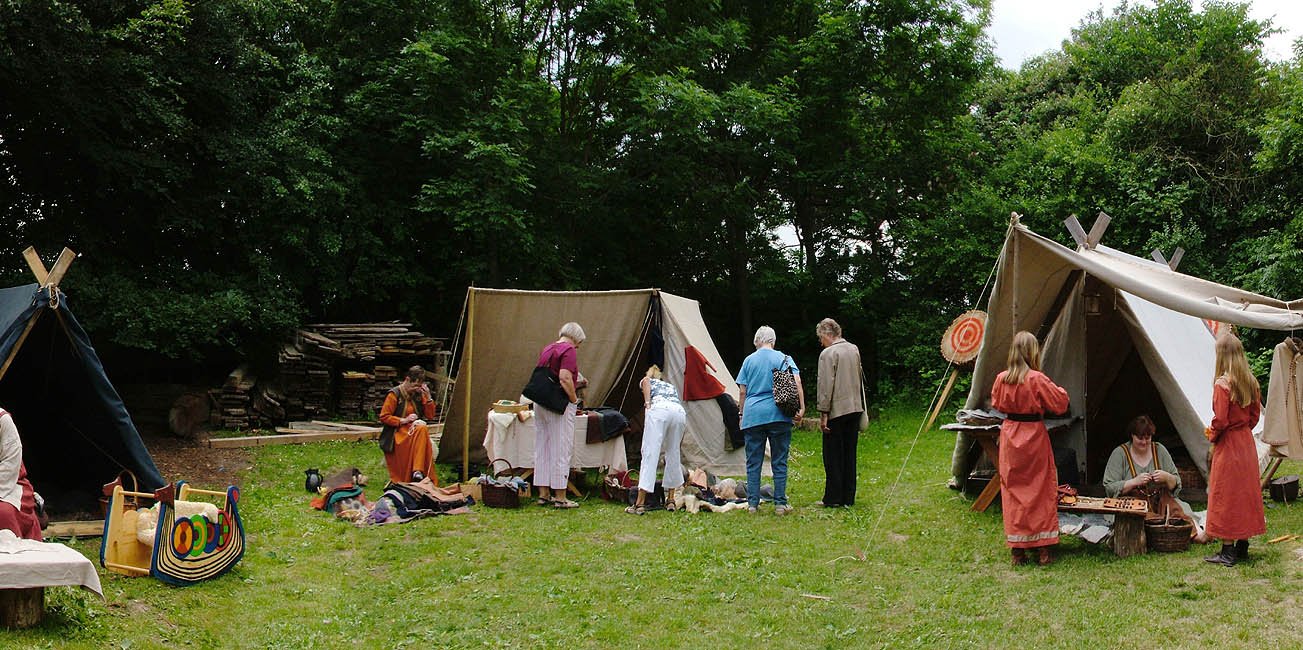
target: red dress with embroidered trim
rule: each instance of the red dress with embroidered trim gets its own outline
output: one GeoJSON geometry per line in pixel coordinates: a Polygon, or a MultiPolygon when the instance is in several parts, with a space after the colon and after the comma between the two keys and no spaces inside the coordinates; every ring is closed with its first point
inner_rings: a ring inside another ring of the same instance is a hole
{"type": "Polygon", "coordinates": [[[1233,402],[1226,380],[1219,379],[1214,387],[1213,401],[1214,417],[1205,434],[1214,445],[1212,469],[1209,478],[1207,519],[1206,530],[1208,535],[1225,540],[1239,540],[1266,533],[1265,514],[1259,477],[1258,459],[1252,429],[1258,421],[1261,411],[1261,403],[1256,399],[1246,407],[1233,402]]]}
{"type": "MultiPolygon", "coordinates": [[[[1022,422],[1006,419],[1001,426],[999,446],[999,471],[1001,482],[1001,502],[1007,547],[1028,548],[1053,545],[1058,542],[1059,530],[1057,508],[1057,475],[1050,439],[1043,421],[1022,422]]],[[[1003,379],[1007,371],[998,374],[991,393],[993,407],[1005,413],[1022,414],[1058,414],[1066,411],[1069,404],[1068,393],[1039,371],[1029,370],[1022,384],[1006,384],[1003,379]]]]}

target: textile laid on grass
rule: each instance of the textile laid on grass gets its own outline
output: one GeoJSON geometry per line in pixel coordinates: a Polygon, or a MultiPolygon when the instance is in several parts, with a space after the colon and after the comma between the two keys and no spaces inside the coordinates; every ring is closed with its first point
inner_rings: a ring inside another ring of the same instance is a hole
{"type": "MultiPolygon", "coordinates": [[[[1072,448],[1088,471],[1087,480],[1098,480],[1111,449],[1125,441],[1125,419],[1148,412],[1163,431],[1174,431],[1199,471],[1207,476],[1205,426],[1212,419],[1213,335],[1208,321],[1277,330],[1303,329],[1303,302],[1287,302],[1181,274],[1161,264],[1100,245],[1092,249],[1070,249],[1014,223],[1002,249],[987,310],[988,320],[965,409],[986,409],[995,376],[1004,369],[1014,332],[1028,329],[1042,339],[1042,369],[1068,391],[1073,403],[1070,415],[1080,418],[1063,434],[1056,434],[1053,445],[1072,448]]],[[[965,480],[975,455],[973,440],[961,431],[957,438],[951,469],[957,479],[965,480]]],[[[1258,450],[1263,463],[1267,447],[1258,450]]]]}
{"type": "Polygon", "coordinates": [[[1214,417],[1206,433],[1213,444],[1213,466],[1209,480],[1208,497],[1207,535],[1225,540],[1241,540],[1265,533],[1265,514],[1259,477],[1259,467],[1251,428],[1259,421],[1261,406],[1256,400],[1245,408],[1234,401],[1228,389],[1220,379],[1214,389],[1214,417]]]}
{"type": "Polygon", "coordinates": [[[1291,336],[1275,346],[1270,374],[1270,381],[1264,415],[1262,438],[1265,443],[1271,446],[1274,455],[1297,459],[1303,458],[1303,377],[1303,339],[1291,336]]]}
{"type": "MultiPolygon", "coordinates": [[[[1043,420],[1028,422],[1006,419],[1001,427],[999,447],[999,469],[1001,484],[1001,503],[1007,547],[1026,548],[1052,545],[1058,543],[1059,525],[1057,509],[1057,475],[1050,439],[1043,420]]],[[[1022,384],[1008,384],[1002,381],[1005,372],[998,375],[992,389],[992,404],[1005,413],[1033,416],[1064,412],[1069,406],[1068,393],[1040,372],[1029,370],[1022,384]]]]}

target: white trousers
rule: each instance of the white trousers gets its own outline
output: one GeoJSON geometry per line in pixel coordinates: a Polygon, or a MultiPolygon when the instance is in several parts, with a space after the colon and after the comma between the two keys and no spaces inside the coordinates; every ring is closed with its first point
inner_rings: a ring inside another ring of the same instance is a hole
{"type": "Polygon", "coordinates": [[[563,490],[567,488],[573,451],[576,404],[569,404],[564,413],[559,414],[539,405],[535,406],[534,480],[534,486],[547,487],[557,490],[563,490]]]}
{"type": "Polygon", "coordinates": [[[677,488],[684,484],[680,448],[685,428],[686,418],[683,408],[663,407],[653,407],[645,410],[638,489],[649,493],[655,490],[657,464],[664,449],[665,465],[663,487],[669,489],[677,488]]]}

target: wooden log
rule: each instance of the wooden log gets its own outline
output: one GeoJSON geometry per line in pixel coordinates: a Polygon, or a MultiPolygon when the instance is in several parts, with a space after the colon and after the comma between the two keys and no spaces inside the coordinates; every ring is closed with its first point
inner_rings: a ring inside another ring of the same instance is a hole
{"type": "Polygon", "coordinates": [[[39,587],[21,589],[0,589],[0,626],[7,628],[27,628],[36,625],[42,617],[44,606],[44,587],[39,587]]]}
{"type": "Polygon", "coordinates": [[[1134,555],[1147,553],[1147,542],[1144,527],[1144,518],[1143,514],[1127,515],[1119,514],[1115,515],[1113,544],[1115,554],[1122,559],[1134,555]]]}
{"type": "Polygon", "coordinates": [[[205,395],[196,393],[188,393],[179,397],[173,404],[169,411],[167,419],[169,427],[173,434],[187,439],[192,438],[200,431],[206,428],[212,415],[209,401],[205,395]]]}

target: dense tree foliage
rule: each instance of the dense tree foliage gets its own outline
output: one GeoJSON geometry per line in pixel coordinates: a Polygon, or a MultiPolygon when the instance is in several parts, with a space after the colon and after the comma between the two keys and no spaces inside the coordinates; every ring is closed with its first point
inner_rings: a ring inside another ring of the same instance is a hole
{"type": "Polygon", "coordinates": [[[1250,20],[1243,4],[1167,0],[1089,15],[1062,48],[1010,72],[994,68],[986,34],[990,0],[471,0],[83,1],[11,0],[0,4],[0,227],[12,236],[0,245],[0,274],[23,282],[22,248],[31,244],[51,255],[64,243],[85,254],[65,286],[96,339],[186,362],[259,355],[295,324],[311,320],[413,319],[433,335],[453,331],[467,285],[557,289],[659,287],[699,299],[726,359],[739,361],[759,323],[777,327],[780,346],[813,365],[815,321],[832,314],[862,346],[877,387],[913,388],[939,373],[935,341],[950,319],[977,300],[1012,210],[1053,236],[1066,215],[1113,214],[1108,243],[1133,252],[1186,247],[1185,270],[1286,298],[1303,296],[1303,61],[1265,62],[1260,46],[1271,25],[1250,20]]]}

